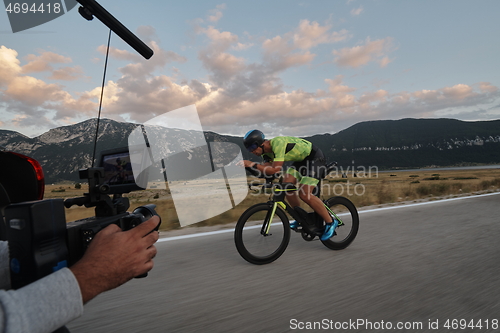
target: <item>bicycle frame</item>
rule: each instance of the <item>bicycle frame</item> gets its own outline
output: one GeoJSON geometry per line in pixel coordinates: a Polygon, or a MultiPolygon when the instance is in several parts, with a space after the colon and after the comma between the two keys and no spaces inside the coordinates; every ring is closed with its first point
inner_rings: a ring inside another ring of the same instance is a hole
{"type": "MultiPolygon", "coordinates": [[[[272,209],[268,211],[261,229],[261,234],[264,236],[268,236],[272,221],[278,207],[289,214],[293,218],[306,228],[309,233],[314,232],[316,230],[311,230],[307,225],[303,219],[286,201],[280,200],[274,200],[273,197],[275,192],[287,192],[297,191],[297,188],[293,189],[281,189],[273,188],[273,192],[268,203],[273,205],[272,209]]],[[[323,202],[324,205],[327,210],[333,217],[339,221],[339,225],[342,225],[343,223],[339,216],[334,212],[323,202]]]]}

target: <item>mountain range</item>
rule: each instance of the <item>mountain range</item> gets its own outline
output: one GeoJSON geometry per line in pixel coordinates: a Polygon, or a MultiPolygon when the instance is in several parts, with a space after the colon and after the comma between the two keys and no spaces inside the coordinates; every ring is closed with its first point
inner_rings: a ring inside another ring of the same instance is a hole
{"type": "MultiPolygon", "coordinates": [[[[468,122],[451,119],[399,119],[361,122],[335,134],[324,134],[305,137],[321,149],[329,161],[335,160],[342,166],[376,166],[379,170],[398,168],[416,168],[434,166],[449,166],[500,163],[500,120],[468,122]]],[[[43,167],[47,183],[53,183],[65,180],[78,181],[78,170],[91,166],[96,133],[97,119],[91,119],[77,124],[53,129],[39,136],[31,138],[14,131],[0,130],[0,146],[12,151],[27,155],[38,160],[43,167]]],[[[130,123],[123,123],[101,118],[97,139],[96,152],[114,148],[127,146],[129,134],[139,125],[130,123]]],[[[245,159],[258,160],[243,148],[241,137],[217,134],[212,132],[203,132],[207,142],[229,142],[239,145],[245,159]]]]}
{"type": "Polygon", "coordinates": [[[341,164],[347,165],[352,163],[358,166],[376,166],[380,169],[433,167],[438,166],[458,166],[484,164],[496,164],[500,162],[500,120],[468,122],[451,119],[402,119],[400,120],[385,120],[361,122],[335,134],[316,135],[308,138],[324,151],[326,156],[330,159],[336,160],[341,164]]]}

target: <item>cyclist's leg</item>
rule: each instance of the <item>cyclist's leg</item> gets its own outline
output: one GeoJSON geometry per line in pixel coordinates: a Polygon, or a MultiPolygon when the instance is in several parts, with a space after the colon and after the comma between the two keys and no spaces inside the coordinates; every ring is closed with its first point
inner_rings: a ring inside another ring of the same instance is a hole
{"type": "Polygon", "coordinates": [[[320,180],[325,177],[325,161],[324,156],[320,149],[315,152],[315,158],[311,160],[307,160],[303,161],[300,169],[300,173],[302,176],[300,179],[300,184],[299,197],[305,202],[317,213],[321,216],[326,223],[332,223],[333,220],[320,198],[313,194],[316,186],[321,186],[320,180]]]}
{"type": "MultiPolygon", "coordinates": [[[[315,186],[307,184],[301,184],[299,192],[300,198],[310,206],[318,214],[322,217],[326,224],[323,233],[320,237],[320,240],[325,241],[329,239],[334,235],[335,229],[338,225],[338,221],[334,221],[332,216],[328,212],[326,208],[321,199],[314,195],[313,192],[315,186]]],[[[308,177],[303,177],[303,181],[308,178],[313,179],[308,177]]]]}
{"type": "MultiPolygon", "coordinates": [[[[290,205],[290,206],[294,208],[295,207],[300,206],[300,202],[299,197],[297,191],[289,191],[291,192],[286,192],[286,199],[290,205]]],[[[284,177],[283,182],[296,184],[298,179],[294,176],[297,176],[296,171],[295,169],[291,168],[289,168],[285,174],[284,177]]]]}
{"type": "MultiPolygon", "coordinates": [[[[313,194],[313,190],[315,189],[316,185],[304,184],[299,184],[299,193],[300,199],[310,206],[313,210],[321,216],[326,223],[330,223],[333,222],[332,218],[324,205],[322,200],[313,194]]],[[[303,178],[308,178],[307,176],[303,178]]]]}

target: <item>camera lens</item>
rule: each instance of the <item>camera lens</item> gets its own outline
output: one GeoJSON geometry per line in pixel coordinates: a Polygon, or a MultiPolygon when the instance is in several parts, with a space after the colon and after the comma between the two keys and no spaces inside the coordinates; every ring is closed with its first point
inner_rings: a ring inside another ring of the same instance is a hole
{"type": "Polygon", "coordinates": [[[158,214],[155,211],[156,205],[152,204],[150,204],[148,205],[140,206],[133,211],[133,214],[136,214],[141,216],[141,219],[143,222],[151,218],[153,216],[158,214]]]}

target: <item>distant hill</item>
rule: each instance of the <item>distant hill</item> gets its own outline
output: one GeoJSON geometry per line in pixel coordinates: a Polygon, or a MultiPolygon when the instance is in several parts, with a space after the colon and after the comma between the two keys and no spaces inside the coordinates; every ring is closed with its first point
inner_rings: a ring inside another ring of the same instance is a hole
{"type": "MultiPolygon", "coordinates": [[[[82,168],[90,167],[94,147],[93,144],[95,136],[97,119],[92,119],[73,125],[60,127],[51,130],[35,138],[29,138],[12,131],[6,131],[0,130],[0,146],[3,146],[13,151],[21,153],[34,158],[40,162],[44,170],[46,182],[51,183],[66,180],[78,181],[78,170],[82,168]]],[[[127,140],[128,134],[138,125],[134,124],[122,123],[109,120],[101,120],[100,127],[97,151],[114,148],[127,145],[127,140]]]]}
{"type": "Polygon", "coordinates": [[[329,159],[336,160],[341,164],[348,165],[353,164],[367,166],[377,166],[381,169],[400,168],[481,164],[494,164],[500,162],[500,120],[488,121],[468,122],[451,119],[403,119],[398,120],[370,121],[359,123],[335,134],[316,135],[308,138],[323,150],[329,159]]]}
{"type": "MultiPolygon", "coordinates": [[[[500,163],[500,120],[491,121],[467,122],[451,119],[403,119],[399,120],[371,121],[359,123],[335,134],[314,135],[306,138],[322,149],[328,160],[337,160],[341,166],[376,166],[380,169],[482,164],[493,164],[500,163]]],[[[65,180],[78,181],[78,169],[90,167],[97,119],[91,119],[77,124],[53,129],[35,138],[30,138],[14,131],[0,130],[0,146],[33,157],[43,165],[47,183],[51,183],[65,180]]],[[[123,123],[101,118],[98,138],[97,151],[127,146],[128,135],[139,125],[128,123],[123,123]]],[[[221,135],[211,132],[204,132],[207,142],[219,141],[236,143],[240,146],[245,159],[256,159],[243,148],[241,137],[221,135]]]]}

